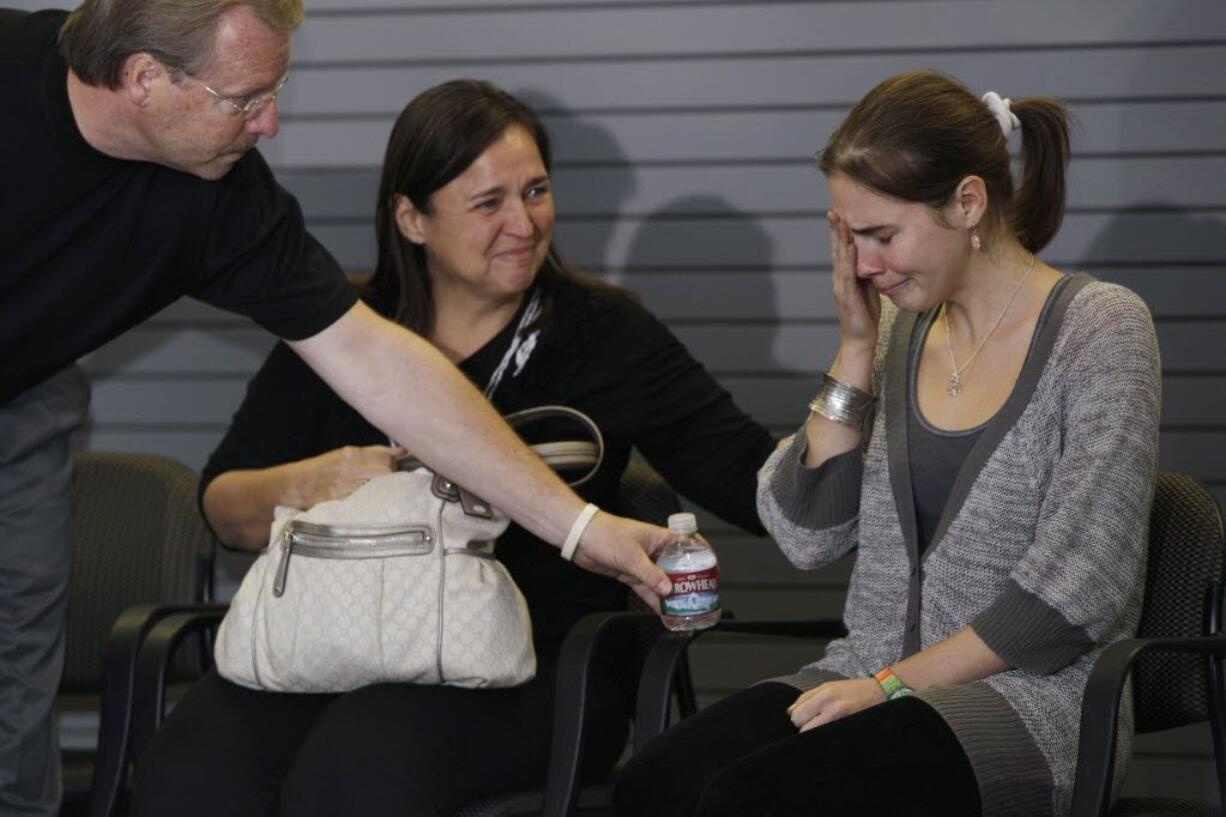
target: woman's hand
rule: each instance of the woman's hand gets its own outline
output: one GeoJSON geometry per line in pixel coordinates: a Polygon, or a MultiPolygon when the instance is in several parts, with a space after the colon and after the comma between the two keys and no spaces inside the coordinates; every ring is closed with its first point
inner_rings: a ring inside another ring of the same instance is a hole
{"type": "Polygon", "coordinates": [[[208,522],[227,546],[252,551],[258,550],[268,544],[269,528],[277,505],[305,509],[323,501],[346,497],[368,479],[389,473],[394,469],[396,459],[406,453],[402,447],[382,446],[355,447],[347,446],[307,459],[259,469],[240,469],[224,472],[209,483],[202,496],[202,507],[208,522]]]}
{"type": "Polygon", "coordinates": [[[364,447],[346,446],[293,464],[293,472],[286,487],[285,503],[298,508],[308,508],[320,502],[345,498],[369,479],[393,472],[397,459],[407,453],[403,447],[374,445],[364,447]]]}
{"type": "Polygon", "coordinates": [[[827,219],[830,225],[831,251],[833,271],[832,282],[840,329],[840,357],[847,353],[866,353],[870,361],[875,350],[878,334],[878,324],[881,310],[880,295],[870,282],[861,279],[856,275],[857,253],[853,237],[847,224],[834,211],[827,211],[827,219]]]}
{"type": "MultiPolygon", "coordinates": [[[[881,310],[880,296],[873,286],[857,277],[857,251],[849,226],[834,211],[826,211],[830,229],[832,268],[832,286],[840,328],[840,339],[837,354],[828,371],[829,376],[842,383],[869,393],[873,390],[872,375],[878,337],[878,326],[881,310]]],[[[863,432],[857,426],[840,424],[813,411],[804,426],[807,444],[802,463],[806,468],[816,468],[831,458],[848,451],[860,444],[863,432]]]]}
{"type": "Polygon", "coordinates": [[[885,694],[880,684],[873,678],[829,681],[801,694],[787,710],[793,723],[802,732],[837,720],[885,701],[885,694]]]}

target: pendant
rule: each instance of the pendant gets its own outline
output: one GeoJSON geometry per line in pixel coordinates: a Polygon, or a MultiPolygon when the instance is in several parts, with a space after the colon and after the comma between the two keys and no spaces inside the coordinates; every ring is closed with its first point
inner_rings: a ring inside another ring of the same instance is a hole
{"type": "Polygon", "coordinates": [[[957,398],[961,390],[960,373],[954,373],[950,379],[946,390],[950,397],[957,398]]]}

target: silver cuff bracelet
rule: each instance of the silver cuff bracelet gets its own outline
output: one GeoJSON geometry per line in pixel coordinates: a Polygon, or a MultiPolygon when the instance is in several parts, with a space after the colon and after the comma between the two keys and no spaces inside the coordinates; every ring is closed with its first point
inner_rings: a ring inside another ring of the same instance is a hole
{"type": "Polygon", "coordinates": [[[824,372],[820,389],[809,405],[811,411],[834,422],[862,431],[866,418],[876,401],[876,397],[862,390],[838,380],[824,372]]]}

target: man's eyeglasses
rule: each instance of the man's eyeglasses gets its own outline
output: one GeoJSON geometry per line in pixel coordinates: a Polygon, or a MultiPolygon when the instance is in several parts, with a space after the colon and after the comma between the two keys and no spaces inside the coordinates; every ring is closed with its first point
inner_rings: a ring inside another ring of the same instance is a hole
{"type": "Polygon", "coordinates": [[[231,116],[247,118],[254,118],[261,110],[274,101],[289,79],[288,72],[278,80],[271,90],[248,97],[230,97],[222,95],[200,80],[191,77],[218,101],[224,111],[231,116]]]}

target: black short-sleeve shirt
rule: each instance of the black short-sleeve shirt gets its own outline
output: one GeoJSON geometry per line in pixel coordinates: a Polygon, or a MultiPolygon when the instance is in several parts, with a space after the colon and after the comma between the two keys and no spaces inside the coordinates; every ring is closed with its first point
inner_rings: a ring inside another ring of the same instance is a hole
{"type": "Polygon", "coordinates": [[[67,98],[67,68],[55,42],[66,13],[0,11],[0,259],[0,405],[186,294],[249,317],[283,338],[302,339],[329,326],[356,302],[338,264],[306,231],[296,199],[276,183],[266,161],[254,150],[239,160],[222,180],[209,181],[152,163],[113,159],[93,149],[81,136],[67,98]]]}

